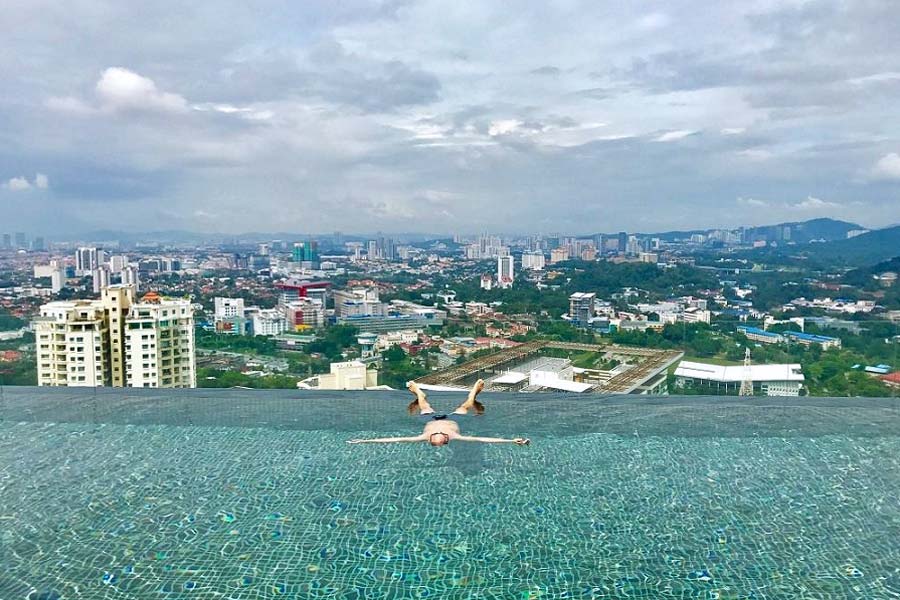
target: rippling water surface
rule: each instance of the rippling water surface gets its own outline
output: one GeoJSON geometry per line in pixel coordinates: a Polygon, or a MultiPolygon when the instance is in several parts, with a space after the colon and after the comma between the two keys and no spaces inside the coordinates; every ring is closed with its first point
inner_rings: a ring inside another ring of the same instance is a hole
{"type": "MultiPolygon", "coordinates": [[[[531,437],[531,447],[460,444],[437,450],[425,445],[346,445],[350,437],[406,435],[422,426],[403,412],[407,398],[401,394],[313,396],[249,393],[114,394],[6,390],[0,413],[0,599],[138,598],[900,598],[900,411],[895,401],[749,401],[675,398],[656,400],[485,395],[488,414],[463,425],[468,433],[531,437]]],[[[458,396],[436,396],[439,408],[452,408],[458,396]]]]}

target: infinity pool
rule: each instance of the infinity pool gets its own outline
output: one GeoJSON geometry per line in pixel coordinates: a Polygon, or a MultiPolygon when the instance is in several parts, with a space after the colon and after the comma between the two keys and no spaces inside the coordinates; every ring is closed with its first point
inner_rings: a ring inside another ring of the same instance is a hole
{"type": "MultiPolygon", "coordinates": [[[[345,439],[417,433],[422,424],[405,414],[405,393],[304,393],[245,391],[157,391],[6,388],[0,398],[0,595],[3,600],[175,598],[496,598],[900,598],[900,402],[889,399],[762,399],[482,394],[488,413],[463,425],[466,434],[531,437],[532,446],[462,444],[436,449],[423,444],[347,445],[345,439]]],[[[433,393],[435,408],[451,410],[461,396],[433,393]]]]}

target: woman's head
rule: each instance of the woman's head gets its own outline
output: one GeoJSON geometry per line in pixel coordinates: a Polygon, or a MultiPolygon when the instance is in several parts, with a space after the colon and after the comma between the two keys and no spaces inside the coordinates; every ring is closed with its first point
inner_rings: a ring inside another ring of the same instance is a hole
{"type": "Polygon", "coordinates": [[[429,443],[433,446],[437,447],[449,444],[450,439],[449,435],[441,432],[437,432],[430,435],[429,439],[429,443]]]}

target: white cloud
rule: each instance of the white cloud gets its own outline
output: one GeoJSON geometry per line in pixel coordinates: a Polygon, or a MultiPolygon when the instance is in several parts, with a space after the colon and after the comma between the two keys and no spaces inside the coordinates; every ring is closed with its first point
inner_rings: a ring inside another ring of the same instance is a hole
{"type": "Polygon", "coordinates": [[[900,79],[900,73],[896,72],[883,72],[875,74],[861,77],[847,79],[847,82],[852,84],[859,85],[870,83],[888,82],[900,79]]]}
{"type": "Polygon", "coordinates": [[[13,191],[21,191],[33,189],[47,189],[49,186],[49,181],[47,176],[41,173],[37,173],[33,182],[29,182],[25,176],[19,176],[11,178],[2,184],[3,188],[13,191]]]}
{"type": "Polygon", "coordinates": [[[495,136],[504,135],[512,133],[524,124],[520,121],[512,119],[506,120],[491,121],[488,132],[490,136],[494,137],[495,136]]]}
{"type": "Polygon", "coordinates": [[[720,130],[720,133],[724,135],[737,135],[745,132],[747,130],[741,126],[736,128],[724,128],[720,130]]]}
{"type": "Polygon", "coordinates": [[[766,150],[756,149],[747,149],[736,152],[738,155],[747,159],[754,161],[761,161],[769,159],[773,156],[772,152],[766,150]]]}
{"type": "Polygon", "coordinates": [[[900,154],[896,153],[889,153],[878,160],[872,170],[872,176],[876,179],[900,179],[900,154]]]}
{"type": "Polygon", "coordinates": [[[18,191],[30,189],[32,186],[25,177],[13,177],[3,184],[3,187],[13,191],[18,191]]]}
{"type": "Polygon", "coordinates": [[[662,134],[653,141],[660,142],[667,142],[679,140],[688,137],[698,132],[695,130],[674,130],[662,134]]]}
{"type": "Polygon", "coordinates": [[[737,198],[738,205],[753,207],[765,207],[769,206],[769,203],[765,201],[753,198],[746,198],[741,197],[737,198]]]}
{"type": "Polygon", "coordinates": [[[831,208],[840,208],[839,204],[832,202],[823,200],[809,195],[806,200],[800,202],[789,206],[789,208],[806,211],[816,211],[831,208]]]}
{"type": "Polygon", "coordinates": [[[147,110],[167,112],[181,112],[187,109],[187,102],[182,96],[157,89],[154,81],[127,69],[119,67],[112,67],[105,70],[96,85],[96,92],[106,107],[115,110],[127,109],[147,110]]]}

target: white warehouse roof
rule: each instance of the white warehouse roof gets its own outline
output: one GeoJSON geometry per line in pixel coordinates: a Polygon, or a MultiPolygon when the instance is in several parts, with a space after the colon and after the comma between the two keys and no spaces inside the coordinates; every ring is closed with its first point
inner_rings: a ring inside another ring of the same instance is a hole
{"type": "MultiPolygon", "coordinates": [[[[746,367],[742,365],[730,366],[717,365],[687,361],[682,361],[678,366],[675,372],[676,376],[724,382],[739,382],[744,380],[746,367]]],[[[749,367],[752,381],[790,381],[801,382],[805,380],[800,364],[772,364],[768,365],[753,365],[749,367]]]]}

